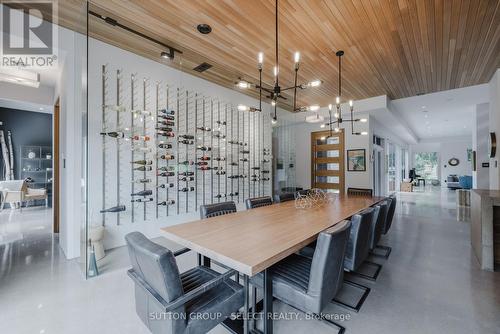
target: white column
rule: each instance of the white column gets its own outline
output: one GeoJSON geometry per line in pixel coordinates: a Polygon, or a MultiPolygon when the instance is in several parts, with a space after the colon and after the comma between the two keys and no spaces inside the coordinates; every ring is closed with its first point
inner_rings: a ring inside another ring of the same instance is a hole
{"type": "MultiPolygon", "coordinates": [[[[489,84],[490,88],[489,120],[489,132],[494,132],[500,140],[500,69],[497,69],[489,84]]],[[[499,153],[497,148],[497,153],[495,157],[490,159],[489,177],[490,189],[494,189],[496,190],[500,189],[500,169],[498,165],[500,151],[499,153]]]]}
{"type": "Polygon", "coordinates": [[[473,171],[473,189],[488,189],[490,186],[489,168],[483,167],[482,162],[489,162],[488,147],[489,125],[489,103],[484,103],[475,106],[473,126],[472,148],[476,153],[476,171],[473,171]]]}

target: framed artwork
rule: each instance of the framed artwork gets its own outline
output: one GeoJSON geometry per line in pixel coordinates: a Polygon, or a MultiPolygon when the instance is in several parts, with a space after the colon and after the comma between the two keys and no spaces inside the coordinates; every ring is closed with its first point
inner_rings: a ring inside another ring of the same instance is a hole
{"type": "Polygon", "coordinates": [[[366,153],[365,149],[354,149],[352,150],[347,150],[347,163],[348,171],[366,171],[366,153]]]}

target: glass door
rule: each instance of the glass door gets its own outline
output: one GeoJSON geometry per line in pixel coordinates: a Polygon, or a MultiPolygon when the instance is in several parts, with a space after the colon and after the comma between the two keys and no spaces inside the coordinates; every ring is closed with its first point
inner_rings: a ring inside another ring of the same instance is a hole
{"type": "Polygon", "coordinates": [[[344,175],[344,135],[343,131],[330,134],[330,131],[311,132],[311,187],[323,189],[329,192],[340,193],[344,193],[345,182],[344,175]]]}

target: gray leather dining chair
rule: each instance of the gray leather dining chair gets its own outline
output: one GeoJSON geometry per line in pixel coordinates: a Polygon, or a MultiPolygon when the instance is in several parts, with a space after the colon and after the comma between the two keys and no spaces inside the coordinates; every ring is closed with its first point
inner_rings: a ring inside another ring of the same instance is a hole
{"type": "Polygon", "coordinates": [[[233,312],[237,312],[244,303],[244,291],[242,286],[229,278],[235,274],[235,270],[221,274],[206,267],[195,267],[183,273],[179,272],[174,252],[151,241],[139,232],[132,232],[125,236],[126,241],[132,267],[128,272],[135,285],[135,302],[136,312],[141,320],[153,334],[178,333],[206,333],[230,316],[233,312]],[[210,315],[209,317],[203,317],[191,316],[199,314],[210,315]]]}
{"type": "Polygon", "coordinates": [[[200,205],[200,218],[203,219],[219,216],[236,212],[236,205],[234,201],[226,201],[228,202],[223,202],[211,204],[200,205]]]}
{"type": "MultiPolygon", "coordinates": [[[[309,257],[298,254],[293,254],[274,265],[270,268],[272,280],[273,296],[292,307],[303,312],[317,314],[321,313],[338,292],[342,285],[344,257],[350,232],[351,224],[347,219],[319,234],[313,256],[309,257]]],[[[263,274],[260,273],[251,278],[251,283],[261,288],[263,287],[263,274]]],[[[344,333],[345,328],[327,317],[316,317],[323,319],[338,328],[340,333],[344,333]]]]}
{"type": "Polygon", "coordinates": [[[284,193],[278,194],[274,196],[274,202],[277,203],[285,202],[295,200],[295,193],[294,193],[288,192],[290,193],[284,193]]]}
{"type": "Polygon", "coordinates": [[[246,199],[245,203],[247,209],[252,209],[260,207],[272,205],[273,201],[271,196],[265,196],[261,197],[251,198],[246,199]]]}
{"type": "MultiPolygon", "coordinates": [[[[351,227],[344,263],[344,269],[348,272],[356,272],[361,265],[365,262],[369,254],[370,250],[371,227],[373,218],[374,210],[373,208],[368,208],[351,217],[351,227]]],[[[361,297],[355,305],[350,304],[338,299],[331,300],[336,304],[346,307],[358,313],[370,291],[370,288],[349,280],[344,279],[344,284],[357,288],[363,291],[363,293],[361,297]]]]}
{"type": "MultiPolygon", "coordinates": [[[[387,202],[387,208],[384,225],[382,229],[382,233],[383,235],[387,234],[391,227],[394,216],[397,203],[397,200],[394,194],[385,199],[386,204],[387,202]]],[[[373,251],[373,256],[381,257],[387,259],[392,252],[392,248],[384,245],[380,245],[377,243],[373,250],[379,249],[383,251],[383,253],[373,251]]]]}

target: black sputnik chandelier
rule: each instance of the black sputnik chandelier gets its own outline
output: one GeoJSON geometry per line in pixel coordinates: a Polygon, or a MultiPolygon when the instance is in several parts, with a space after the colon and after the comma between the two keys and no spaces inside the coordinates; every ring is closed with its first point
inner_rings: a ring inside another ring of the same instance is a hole
{"type": "Polygon", "coordinates": [[[293,90],[293,111],[317,111],[320,107],[317,105],[297,108],[297,90],[307,89],[307,88],[320,86],[323,82],[320,80],[314,80],[304,84],[298,84],[298,73],[300,65],[300,53],[295,51],[294,58],[295,65],[294,66],[294,82],[293,86],[283,88],[280,86],[279,75],[279,11],[278,0],[276,0],[275,21],[275,65],[273,70],[274,72],[274,88],[268,88],[262,86],[262,74],[264,57],[262,51],[258,55],[259,84],[255,84],[242,80],[236,83],[239,89],[255,88],[259,90],[259,107],[251,107],[244,105],[238,105],[238,110],[243,111],[258,112],[262,111],[262,103],[263,91],[267,94],[266,97],[271,100],[271,104],[274,108],[274,114],[272,117],[272,124],[277,124],[277,108],[279,99],[286,100],[288,99],[281,94],[285,91],[293,90]]]}
{"type": "Polygon", "coordinates": [[[344,55],[344,51],[340,50],[335,53],[338,58],[339,69],[338,88],[338,94],[336,98],[335,105],[336,110],[332,118],[333,109],[332,103],[328,105],[329,112],[329,122],[321,125],[322,128],[329,126],[330,131],[330,135],[333,135],[333,132],[339,133],[342,123],[351,123],[351,135],[366,135],[369,133],[365,131],[359,132],[354,132],[354,123],[361,122],[365,123],[368,120],[365,118],[354,118],[353,113],[354,109],[352,100],[349,100],[350,119],[343,118],[342,113],[341,99],[342,89],[342,58],[344,55]],[[333,118],[335,116],[335,121],[333,118]]]}

